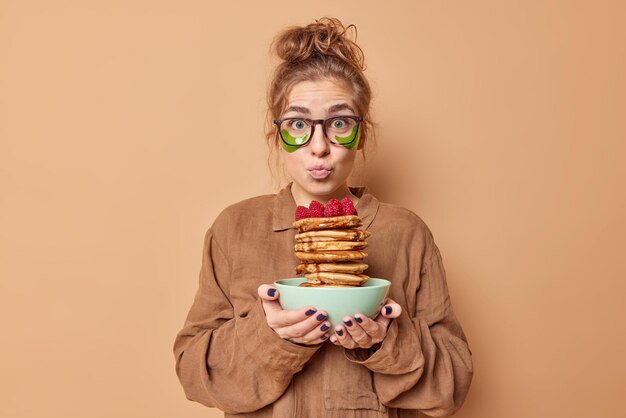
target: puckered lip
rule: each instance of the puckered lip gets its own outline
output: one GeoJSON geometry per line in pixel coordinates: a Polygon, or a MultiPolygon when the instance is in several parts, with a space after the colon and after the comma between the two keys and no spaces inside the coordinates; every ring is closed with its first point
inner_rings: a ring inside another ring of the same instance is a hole
{"type": "Polygon", "coordinates": [[[307,170],[310,171],[331,171],[332,169],[332,167],[326,165],[320,164],[318,165],[316,165],[307,167],[307,170]]]}
{"type": "Polygon", "coordinates": [[[314,179],[318,181],[323,181],[330,177],[332,172],[332,167],[322,164],[319,164],[308,167],[307,170],[308,174],[314,179]]]}

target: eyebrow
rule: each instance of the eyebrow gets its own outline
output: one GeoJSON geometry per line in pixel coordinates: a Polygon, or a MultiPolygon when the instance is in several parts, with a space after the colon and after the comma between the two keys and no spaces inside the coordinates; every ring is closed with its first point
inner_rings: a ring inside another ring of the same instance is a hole
{"type": "Polygon", "coordinates": [[[310,114],[310,110],[308,108],[300,106],[292,106],[294,105],[290,106],[285,110],[285,113],[290,112],[295,112],[307,114],[310,114]]]}
{"type": "MultiPolygon", "coordinates": [[[[349,110],[356,114],[356,113],[352,107],[346,103],[339,103],[341,104],[336,104],[330,107],[327,112],[332,113],[343,110],[349,110]]],[[[284,113],[293,112],[302,113],[307,115],[311,113],[309,109],[305,107],[301,106],[292,106],[287,107],[284,113]]]]}
{"type": "Polygon", "coordinates": [[[349,110],[353,112],[354,113],[356,113],[352,107],[346,103],[340,103],[342,104],[337,104],[332,106],[328,109],[328,113],[331,113],[343,110],[349,110]]]}

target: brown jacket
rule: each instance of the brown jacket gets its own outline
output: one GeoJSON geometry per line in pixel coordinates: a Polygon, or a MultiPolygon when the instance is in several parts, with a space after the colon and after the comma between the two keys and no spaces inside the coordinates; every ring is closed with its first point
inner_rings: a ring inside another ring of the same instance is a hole
{"type": "Polygon", "coordinates": [[[422,220],[409,210],[381,202],[362,189],[352,189],[360,199],[356,207],[366,229],[371,232],[368,242],[367,275],[391,280],[390,297],[403,307],[402,315],[390,323],[387,336],[378,350],[347,350],[327,342],[317,346],[300,346],[282,339],[267,325],[257,291],[259,285],[295,275],[294,234],[293,223],[295,204],[288,185],[277,194],[255,197],[230,206],[221,213],[206,234],[198,291],[183,328],[177,336],[174,347],[177,373],[188,399],[225,411],[225,416],[300,418],[305,417],[416,417],[415,409],[433,416],[448,416],[460,407],[468,391],[472,376],[471,354],[464,334],[451,306],[441,257],[429,230],[422,220]]]}

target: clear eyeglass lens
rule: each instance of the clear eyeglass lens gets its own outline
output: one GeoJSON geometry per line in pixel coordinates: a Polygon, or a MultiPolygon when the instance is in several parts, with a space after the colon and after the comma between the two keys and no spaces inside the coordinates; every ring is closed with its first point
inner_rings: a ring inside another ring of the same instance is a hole
{"type": "Polygon", "coordinates": [[[311,130],[311,126],[303,119],[292,119],[283,121],[280,128],[282,133],[287,133],[290,137],[295,138],[300,138],[306,135],[308,139],[310,135],[311,130]]]}
{"type": "Polygon", "coordinates": [[[336,137],[343,139],[351,136],[357,123],[357,121],[351,118],[333,118],[326,121],[326,132],[328,136],[331,141],[335,141],[337,139],[336,137]]]}

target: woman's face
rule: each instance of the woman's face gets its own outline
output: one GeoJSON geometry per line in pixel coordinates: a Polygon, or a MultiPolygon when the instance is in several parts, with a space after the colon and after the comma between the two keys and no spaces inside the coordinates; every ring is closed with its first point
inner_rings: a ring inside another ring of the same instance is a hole
{"type": "MultiPolygon", "coordinates": [[[[288,152],[281,148],[281,159],[286,170],[293,180],[292,193],[297,204],[307,206],[312,199],[325,202],[332,198],[340,199],[347,196],[351,197],[347,183],[347,179],[352,170],[356,155],[356,148],[351,150],[341,145],[331,143],[324,135],[321,124],[315,126],[314,133],[309,142],[292,152],[288,152]]],[[[332,116],[357,115],[351,92],[333,81],[325,80],[323,81],[305,81],[294,85],[288,97],[286,110],[281,117],[301,117],[311,119],[325,119],[332,116]]]]}

